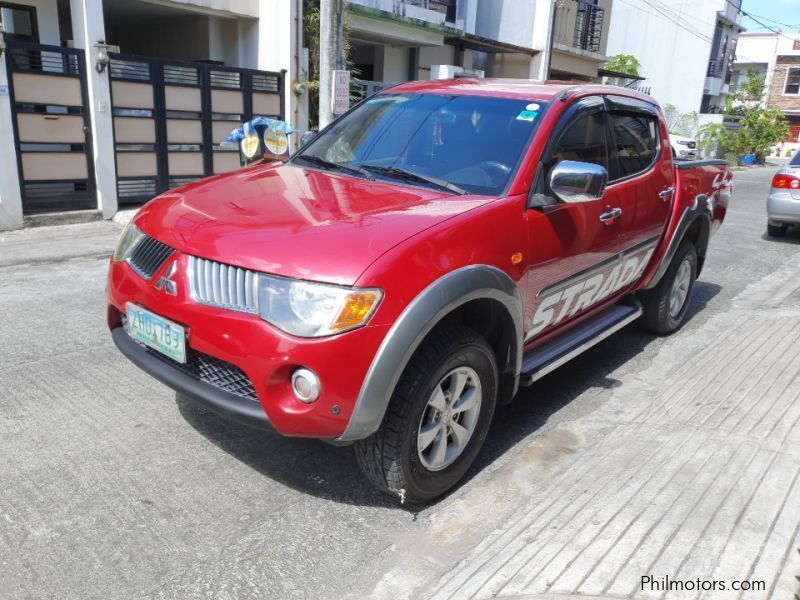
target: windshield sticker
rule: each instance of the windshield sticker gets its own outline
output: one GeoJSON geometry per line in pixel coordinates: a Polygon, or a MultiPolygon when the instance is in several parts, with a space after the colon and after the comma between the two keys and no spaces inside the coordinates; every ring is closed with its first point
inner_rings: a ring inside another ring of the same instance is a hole
{"type": "Polygon", "coordinates": [[[540,105],[536,103],[531,103],[526,106],[526,110],[531,111],[537,111],[540,109],[540,105]]]}
{"type": "Polygon", "coordinates": [[[531,122],[535,120],[539,113],[537,111],[527,110],[522,110],[516,118],[516,120],[529,121],[531,122]]]}

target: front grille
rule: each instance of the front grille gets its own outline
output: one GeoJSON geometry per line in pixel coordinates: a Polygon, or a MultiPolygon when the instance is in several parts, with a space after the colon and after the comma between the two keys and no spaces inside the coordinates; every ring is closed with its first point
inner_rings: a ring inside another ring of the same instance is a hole
{"type": "Polygon", "coordinates": [[[687,147],[691,149],[695,149],[696,147],[696,142],[694,141],[689,141],[691,142],[687,142],[687,147]]]}
{"type": "MultiPolygon", "coordinates": [[[[222,390],[252,401],[258,402],[258,397],[252,382],[242,369],[233,364],[223,360],[187,347],[186,363],[179,363],[140,342],[131,338],[149,354],[194,378],[222,390]]],[[[122,315],[123,326],[127,329],[127,317],[122,315]]]]}
{"type": "Polygon", "coordinates": [[[150,280],[167,259],[174,251],[174,249],[149,236],[145,236],[135,247],[129,260],[130,264],[137,273],[146,280],[150,280]]]}
{"type": "Polygon", "coordinates": [[[258,312],[257,296],[258,292],[258,274],[252,271],[192,256],[190,260],[190,271],[189,278],[192,297],[200,303],[253,314],[258,312]]]}

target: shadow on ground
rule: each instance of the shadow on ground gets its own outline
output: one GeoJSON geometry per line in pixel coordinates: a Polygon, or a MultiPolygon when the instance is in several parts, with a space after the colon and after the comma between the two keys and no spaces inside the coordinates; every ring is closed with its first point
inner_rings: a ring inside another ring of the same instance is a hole
{"type": "Polygon", "coordinates": [[[769,242],[773,242],[796,245],[800,244],[800,225],[796,225],[789,227],[785,236],[771,236],[765,232],[762,234],[761,239],[769,242]]]}
{"type": "MultiPolygon", "coordinates": [[[[266,476],[300,492],[348,504],[399,508],[415,514],[421,507],[407,506],[400,507],[394,499],[374,490],[361,474],[350,447],[337,447],[316,440],[293,439],[252,429],[227,421],[187,400],[177,399],[179,410],[188,423],[211,442],[229,454],[266,476]]],[[[461,485],[468,483],[476,474],[502,456],[519,442],[545,425],[552,415],[592,388],[613,388],[622,384],[608,375],[640,353],[657,337],[632,325],[604,341],[528,388],[522,389],[511,405],[498,408],[485,446],[461,485]]],[[[689,311],[690,321],[721,289],[719,285],[698,281],[695,286],[689,311]]]]}

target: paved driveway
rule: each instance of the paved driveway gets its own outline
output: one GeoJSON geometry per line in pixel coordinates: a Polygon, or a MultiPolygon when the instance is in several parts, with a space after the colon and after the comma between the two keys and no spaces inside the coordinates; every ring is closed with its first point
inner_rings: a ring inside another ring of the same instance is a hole
{"type": "Polygon", "coordinates": [[[775,597],[786,598],[800,567],[796,556],[798,436],[796,390],[800,298],[796,288],[800,233],[781,241],[765,239],[764,199],[772,169],[738,172],[734,201],[727,223],[716,237],[692,306],[692,320],[677,336],[659,340],[630,327],[524,392],[517,403],[500,411],[487,446],[465,486],[437,504],[418,513],[372,492],[362,481],[350,450],[310,441],[284,439],[238,427],[194,407],[176,403],[172,393],[118,356],[104,327],[104,259],[118,230],[108,223],[0,235],[0,491],[0,596],[11,598],[266,598],[459,597],[500,595],[570,595],[573,591],[610,597],[627,594],[645,569],[673,577],[748,574],[766,579],[775,597]]]}

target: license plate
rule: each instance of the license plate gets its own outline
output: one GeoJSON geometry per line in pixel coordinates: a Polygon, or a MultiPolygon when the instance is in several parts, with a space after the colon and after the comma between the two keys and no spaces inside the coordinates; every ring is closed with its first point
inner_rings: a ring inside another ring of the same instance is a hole
{"type": "Polygon", "coordinates": [[[127,303],[127,332],[133,338],[176,361],[182,363],[186,363],[185,332],[183,327],[163,318],[132,303],[127,303]]]}

